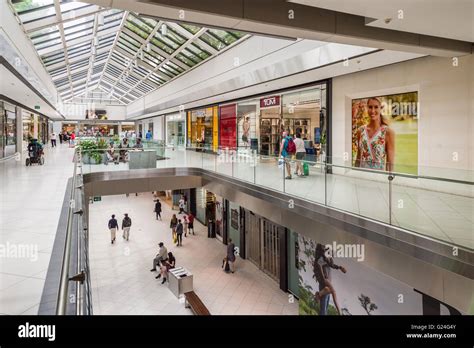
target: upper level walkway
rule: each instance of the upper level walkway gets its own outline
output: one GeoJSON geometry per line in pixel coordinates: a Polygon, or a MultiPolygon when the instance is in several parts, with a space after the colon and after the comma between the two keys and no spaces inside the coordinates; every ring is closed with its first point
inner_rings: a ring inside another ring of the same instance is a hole
{"type": "Polygon", "coordinates": [[[0,256],[0,313],[9,315],[32,314],[37,314],[49,264],[68,180],[72,176],[74,165],[72,160],[74,151],[65,145],[54,148],[46,147],[45,152],[45,164],[26,167],[24,161],[17,161],[13,159],[0,164],[0,245],[4,246],[5,254],[0,256]]]}
{"type": "MultiPolygon", "coordinates": [[[[342,165],[317,162],[309,162],[309,176],[303,177],[294,176],[291,180],[284,178],[287,174],[278,164],[277,158],[244,153],[233,154],[223,150],[219,155],[180,148],[155,148],[165,158],[157,161],[156,168],[169,168],[190,167],[199,168],[224,175],[283,193],[289,196],[305,200],[403,229],[408,233],[414,233],[459,247],[474,250],[474,187],[472,181],[410,175],[393,173],[390,181],[390,173],[357,169],[342,165]]],[[[83,173],[129,170],[129,162],[116,164],[83,164],[83,173]]],[[[290,170],[294,173],[296,165],[292,160],[290,170]]]]}

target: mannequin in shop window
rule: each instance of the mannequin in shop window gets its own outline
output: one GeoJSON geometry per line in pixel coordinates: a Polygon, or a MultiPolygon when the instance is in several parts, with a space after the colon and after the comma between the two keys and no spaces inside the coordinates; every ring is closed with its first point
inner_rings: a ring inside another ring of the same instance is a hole
{"type": "Polygon", "coordinates": [[[243,130],[242,139],[243,143],[244,141],[244,146],[247,147],[249,146],[249,139],[250,133],[249,135],[250,129],[250,123],[249,118],[250,117],[246,116],[242,125],[243,130]]]}

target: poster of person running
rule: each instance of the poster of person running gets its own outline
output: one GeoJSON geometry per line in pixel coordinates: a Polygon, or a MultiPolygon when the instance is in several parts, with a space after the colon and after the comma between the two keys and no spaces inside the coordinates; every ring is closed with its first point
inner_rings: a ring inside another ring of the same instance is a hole
{"type": "MultiPolygon", "coordinates": [[[[365,255],[363,246],[333,243],[328,245],[324,245],[299,234],[298,241],[298,271],[299,283],[298,294],[300,315],[419,315],[426,314],[427,308],[423,308],[424,296],[430,297],[418,290],[406,284],[376,270],[364,264],[365,255]]],[[[447,306],[440,302],[434,310],[439,310],[442,315],[465,314],[455,308],[447,306]]]]}

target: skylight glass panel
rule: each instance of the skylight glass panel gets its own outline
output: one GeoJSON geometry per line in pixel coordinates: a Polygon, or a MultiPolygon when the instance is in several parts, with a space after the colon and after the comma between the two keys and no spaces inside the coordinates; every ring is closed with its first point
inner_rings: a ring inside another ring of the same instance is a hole
{"type": "Polygon", "coordinates": [[[193,34],[195,34],[202,28],[194,25],[193,25],[182,23],[179,24],[179,25],[184,28],[188,31],[193,34]]]}
{"type": "Polygon", "coordinates": [[[237,38],[230,33],[222,30],[214,29],[208,29],[207,32],[208,33],[212,36],[212,35],[216,37],[221,41],[225,43],[226,45],[230,45],[237,41],[237,38]]]}

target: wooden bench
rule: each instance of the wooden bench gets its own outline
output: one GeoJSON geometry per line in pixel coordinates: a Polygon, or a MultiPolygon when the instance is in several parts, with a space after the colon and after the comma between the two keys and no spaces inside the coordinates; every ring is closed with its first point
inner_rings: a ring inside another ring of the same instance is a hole
{"type": "Polygon", "coordinates": [[[194,291],[190,291],[185,293],[185,307],[187,308],[191,308],[193,312],[197,315],[211,315],[208,309],[194,291]]]}

